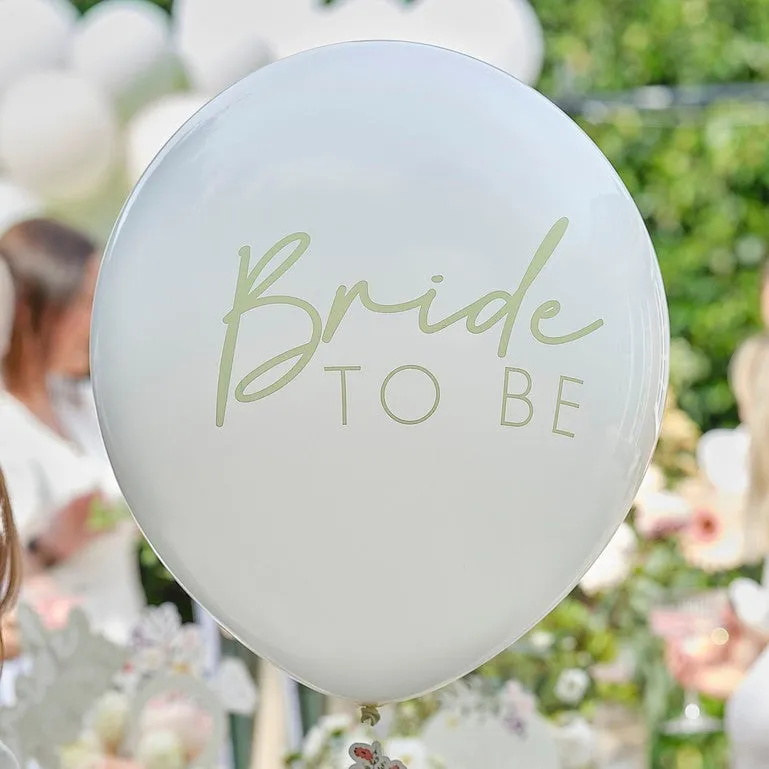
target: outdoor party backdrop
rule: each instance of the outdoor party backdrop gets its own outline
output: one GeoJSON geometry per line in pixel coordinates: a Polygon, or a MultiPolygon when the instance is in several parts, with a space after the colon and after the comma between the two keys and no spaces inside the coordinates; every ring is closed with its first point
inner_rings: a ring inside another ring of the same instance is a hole
{"type": "MultiPolygon", "coordinates": [[[[758,328],[758,272],[769,249],[769,103],[748,99],[687,108],[651,110],[628,105],[613,111],[591,107],[585,96],[600,96],[645,86],[715,86],[732,83],[768,83],[763,95],[769,100],[769,4],[764,0],[531,0],[545,31],[547,62],[538,89],[567,107],[609,158],[638,203],[656,245],[668,294],[672,335],[672,398],[656,463],[665,475],[657,484],[673,488],[697,472],[693,454],[701,431],[736,424],[736,408],[726,380],[727,364],[739,341],[758,328]]],[[[755,576],[730,546],[734,528],[717,495],[694,482],[661,499],[654,488],[621,530],[607,567],[565,601],[526,639],[483,669],[484,676],[498,680],[514,676],[535,693],[548,716],[567,725],[573,769],[587,764],[585,726],[606,724],[654,755],[654,766],[723,766],[722,737],[675,739],[658,736],[659,722],[679,709],[681,695],[666,673],[659,644],[648,628],[648,612],[665,601],[674,587],[726,585],[737,572],[755,576]],[[681,532],[667,526],[680,498],[712,515],[689,523],[681,532]]],[[[152,600],[160,601],[172,595],[184,606],[184,600],[147,550],[145,557],[146,584],[152,600]]],[[[431,706],[430,699],[403,707],[404,730],[414,729],[431,706]]],[[[95,0],[76,2],[82,11],[95,4],[95,0]]],[[[722,706],[713,702],[706,705],[716,714],[722,706]]],[[[519,586],[510,585],[511,601],[519,586]]],[[[168,9],[171,0],[157,0],[168,9]]]]}

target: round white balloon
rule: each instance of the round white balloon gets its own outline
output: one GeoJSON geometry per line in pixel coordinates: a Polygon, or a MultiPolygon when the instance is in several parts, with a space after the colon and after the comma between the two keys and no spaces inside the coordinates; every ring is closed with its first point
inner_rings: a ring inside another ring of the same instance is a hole
{"type": "Polygon", "coordinates": [[[176,47],[193,87],[200,92],[215,95],[247,75],[270,62],[273,57],[269,46],[263,37],[261,27],[258,21],[260,15],[258,3],[228,0],[177,0],[174,7],[175,35],[176,47]]]}
{"type": "Polygon", "coordinates": [[[417,0],[409,4],[398,0],[340,0],[328,6],[318,0],[217,0],[185,0],[179,11],[181,20],[206,31],[207,39],[213,42],[217,19],[203,19],[203,9],[209,8],[242,30],[259,30],[278,56],[283,57],[324,45],[349,41],[374,40],[401,40],[436,45],[464,53],[497,66],[527,83],[535,82],[541,71],[544,54],[543,33],[537,17],[528,0],[417,0]],[[227,6],[227,14],[220,13],[219,4],[227,6]]]}
{"type": "Polygon", "coordinates": [[[170,23],[167,15],[157,6],[147,0],[106,0],[87,12],[76,29],[71,59],[73,69],[86,79],[100,86],[119,103],[127,102],[132,106],[138,101],[154,96],[170,87],[170,80],[173,74],[173,66],[170,49],[170,23]]]}
{"type": "Polygon", "coordinates": [[[172,137],[207,101],[204,97],[191,93],[179,93],[164,97],[148,105],[136,115],[128,127],[126,143],[126,160],[129,179],[132,183],[136,183],[157,154],[172,137]]]}
{"type": "Polygon", "coordinates": [[[0,0],[0,94],[22,76],[54,67],[63,62],[67,53],[71,32],[76,16],[74,6],[64,0],[0,0]]]}
{"type": "Polygon", "coordinates": [[[317,689],[364,703],[409,698],[464,674],[508,646],[571,589],[609,540],[630,506],[655,446],[666,390],[668,339],[666,305],[656,258],[640,215],[618,177],[591,141],[547,99],[497,69],[463,55],[421,44],[382,42],[334,45],[278,61],[206,104],[161,152],[132,194],[114,231],[102,269],[95,305],[92,362],[100,422],[121,487],[144,532],[177,578],[228,630],[261,655],[317,689]]]}
{"type": "Polygon", "coordinates": [[[0,160],[15,181],[41,195],[63,199],[87,197],[107,180],[114,163],[117,147],[117,125],[111,106],[98,88],[72,74],[61,71],[28,75],[8,90],[0,105],[0,160]]]}

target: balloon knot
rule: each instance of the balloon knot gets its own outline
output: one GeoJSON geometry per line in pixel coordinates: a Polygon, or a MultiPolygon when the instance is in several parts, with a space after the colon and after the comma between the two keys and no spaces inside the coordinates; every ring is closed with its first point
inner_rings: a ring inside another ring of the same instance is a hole
{"type": "Polygon", "coordinates": [[[376,705],[361,705],[361,723],[365,724],[367,723],[373,727],[377,725],[380,720],[380,714],[376,705]]]}

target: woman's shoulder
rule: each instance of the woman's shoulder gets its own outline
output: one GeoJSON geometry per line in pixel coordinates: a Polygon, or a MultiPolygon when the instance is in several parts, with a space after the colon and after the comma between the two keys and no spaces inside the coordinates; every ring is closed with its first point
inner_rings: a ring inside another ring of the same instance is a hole
{"type": "Polygon", "coordinates": [[[6,478],[17,524],[23,537],[35,535],[37,529],[51,512],[67,504],[75,498],[99,489],[100,473],[93,463],[78,453],[74,447],[39,421],[11,396],[0,392],[0,462],[6,478]]]}

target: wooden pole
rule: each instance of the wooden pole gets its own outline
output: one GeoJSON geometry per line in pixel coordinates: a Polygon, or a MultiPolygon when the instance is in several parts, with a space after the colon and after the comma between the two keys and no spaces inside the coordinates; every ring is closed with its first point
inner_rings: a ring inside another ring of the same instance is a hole
{"type": "Polygon", "coordinates": [[[286,689],[283,672],[266,662],[260,659],[259,692],[261,697],[255,718],[254,731],[254,740],[252,750],[251,769],[285,769],[285,759],[288,752],[288,734],[286,689]]]}

